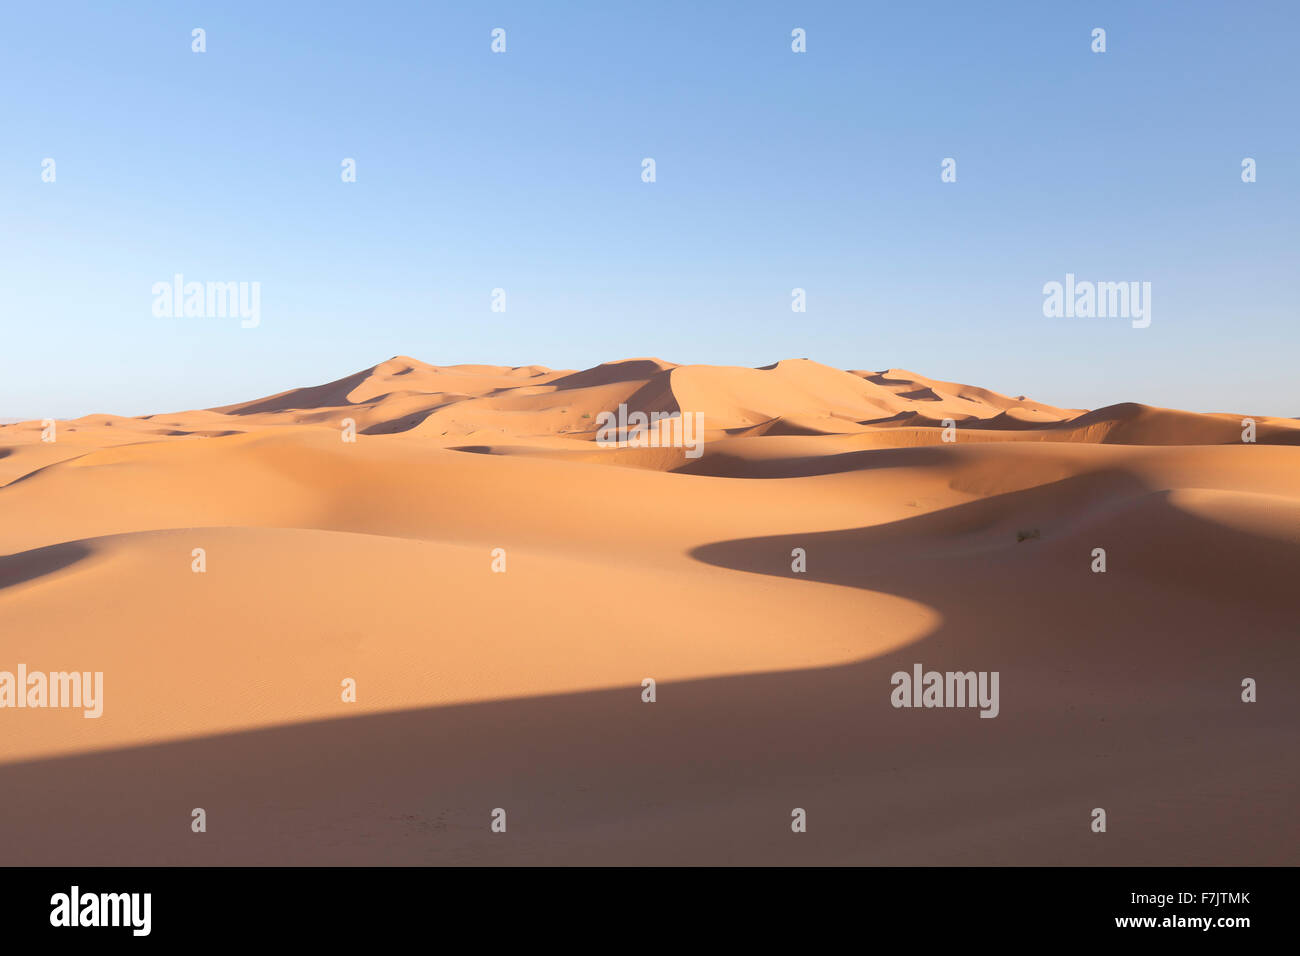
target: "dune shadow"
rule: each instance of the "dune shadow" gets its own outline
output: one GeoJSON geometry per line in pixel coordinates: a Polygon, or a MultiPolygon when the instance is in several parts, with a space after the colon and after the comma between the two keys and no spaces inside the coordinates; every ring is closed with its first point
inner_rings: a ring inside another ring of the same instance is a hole
{"type": "Polygon", "coordinates": [[[395,418],[374,423],[360,430],[363,435],[383,435],[396,434],[412,430],[421,424],[435,412],[448,403],[440,403],[432,407],[421,409],[416,412],[395,418]]]}
{"type": "Polygon", "coordinates": [[[90,548],[81,542],[67,542],[10,555],[0,556],[0,591],[64,569],[84,559],[92,553],[90,548]]]}
{"type": "Polygon", "coordinates": [[[325,407],[345,406],[351,404],[347,396],[358,386],[368,380],[374,371],[373,366],[333,382],[317,386],[303,387],[250,402],[217,407],[210,410],[230,415],[243,416],[297,410],[309,410],[325,407]]]}
{"type": "Polygon", "coordinates": [[[237,430],[229,429],[221,430],[215,429],[189,430],[175,428],[171,429],[157,429],[152,433],[169,437],[186,437],[195,436],[203,438],[211,438],[226,437],[247,433],[237,430]]]}
{"type": "Polygon", "coordinates": [[[571,373],[554,380],[549,384],[557,391],[563,391],[637,381],[647,379],[666,380],[668,372],[655,361],[648,359],[636,359],[604,364],[584,370],[571,373]]]}
{"type": "Polygon", "coordinates": [[[672,469],[675,473],[717,477],[767,479],[805,477],[845,472],[914,467],[929,467],[950,463],[951,459],[944,447],[923,445],[892,448],[873,448],[833,454],[815,454],[756,460],[715,452],[672,469]]]}

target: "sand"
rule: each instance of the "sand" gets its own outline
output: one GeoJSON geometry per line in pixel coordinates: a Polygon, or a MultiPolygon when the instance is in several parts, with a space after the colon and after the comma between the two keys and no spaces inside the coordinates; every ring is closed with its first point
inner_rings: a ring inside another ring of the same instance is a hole
{"type": "Polygon", "coordinates": [[[0,708],[0,859],[9,864],[1297,864],[1300,701],[1300,421],[1240,412],[1208,415],[1130,404],[1071,410],[901,371],[847,371],[799,359],[755,370],[632,359],[581,371],[481,366],[436,367],[400,356],[341,380],[225,407],[130,418],[100,414],[56,423],[56,442],[43,442],[41,421],[0,426],[0,670],[103,672],[103,716],[56,708],[0,708]],[[1000,673],[1000,711],[992,720],[969,708],[893,708],[891,674],[924,668],[1000,673]],[[601,413],[618,408],[703,414],[705,444],[698,459],[678,447],[607,447],[596,441],[601,413]],[[207,832],[191,831],[192,809],[206,810],[207,832]],[[1093,808],[1106,809],[1107,832],[1092,832],[1093,808]],[[793,809],[806,810],[807,832],[791,832],[793,809]],[[1242,702],[1242,679],[1256,680],[1258,700],[1242,702]],[[1241,442],[1245,416],[1255,419],[1256,443],[1241,442]],[[1106,549],[1107,571],[1093,573],[1094,548],[1106,549]],[[491,830],[494,809],[506,810],[506,833],[491,830]]]}

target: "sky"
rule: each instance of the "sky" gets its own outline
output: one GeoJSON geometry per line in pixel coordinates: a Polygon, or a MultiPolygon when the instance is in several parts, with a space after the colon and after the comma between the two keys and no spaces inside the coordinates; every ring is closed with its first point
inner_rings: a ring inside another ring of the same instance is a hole
{"type": "Polygon", "coordinates": [[[1192,410],[1300,417],[1300,53],[1300,4],[1292,2],[716,3],[57,2],[6,5],[0,46],[0,418],[63,418],[101,412],[134,415],[220,405],[335,379],[403,353],[428,362],[581,368],[628,357],[753,367],[802,356],[850,370],[899,368],[1073,408],[1133,401],[1192,410]],[[1045,317],[1043,286],[1072,273],[1081,281],[1151,282],[1150,326],[1115,317],[1045,317]],[[187,281],[260,283],[260,319],[155,315],[154,286],[179,274],[187,281]],[[1256,182],[1241,181],[1245,157],[1256,160],[1256,182]],[[956,160],[956,182],[940,180],[945,158],[956,160]],[[794,29],[806,31],[806,53],[792,51],[794,29]],[[1093,52],[1094,28],[1106,30],[1106,52],[1093,52]],[[193,29],[205,30],[206,52],[193,52],[193,29]],[[792,311],[793,289],[804,289],[806,312],[792,311]],[[491,50],[495,28],[505,30],[505,53],[491,50]],[[643,182],[643,159],[655,160],[655,181],[643,182]],[[505,311],[493,311],[493,289],[505,290],[505,311]],[[342,181],[350,157],[357,181],[342,181]]]}

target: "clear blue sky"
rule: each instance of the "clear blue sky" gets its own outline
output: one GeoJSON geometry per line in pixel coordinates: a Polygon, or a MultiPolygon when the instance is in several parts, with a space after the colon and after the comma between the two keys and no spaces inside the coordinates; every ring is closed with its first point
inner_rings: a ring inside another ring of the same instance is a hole
{"type": "Polygon", "coordinates": [[[339,377],[400,353],[432,362],[585,366],[629,356],[753,366],[799,356],[846,368],[900,368],[1085,408],[1127,400],[1199,410],[1300,416],[1300,5],[1293,2],[737,3],[60,3],[7,4],[0,41],[0,417],[139,414],[221,404],[339,377]],[[1070,272],[1083,279],[1152,282],[1153,324],[1139,331],[1122,319],[1045,319],[1041,286],[1070,272]],[[218,318],[154,318],[150,287],[180,271],[190,280],[261,282],[261,327],[218,318]],[[957,159],[958,182],[940,183],[941,159],[957,159]],[[808,312],[791,313],[791,288],[807,289],[808,312]],[[507,53],[490,53],[492,28],[507,29],[507,53]],[[1241,159],[1257,159],[1258,182],[1241,183],[1241,159]],[[807,54],[790,52],[792,28],[807,30],[807,54]],[[207,53],[191,53],[191,28],[207,30],[207,53]],[[1107,29],[1107,53],[1090,51],[1092,28],[1107,29]],[[358,182],[340,182],[343,158],[357,159],[358,182]],[[641,182],[641,158],[657,160],[657,183],[641,182]],[[507,290],[507,313],[489,311],[494,287],[507,290]],[[57,182],[41,183],[43,158],[56,159],[57,182]]]}

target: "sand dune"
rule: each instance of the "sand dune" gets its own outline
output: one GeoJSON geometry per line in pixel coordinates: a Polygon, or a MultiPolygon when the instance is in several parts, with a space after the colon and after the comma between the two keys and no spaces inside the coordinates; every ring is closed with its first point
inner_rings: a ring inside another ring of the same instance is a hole
{"type": "Polygon", "coordinates": [[[399,356],[341,379],[227,406],[133,418],[98,414],[56,423],[55,442],[41,421],[0,426],[0,667],[104,672],[104,716],[67,709],[0,709],[1,844],[10,863],[893,863],[1295,864],[1300,670],[1293,581],[1300,559],[1300,421],[1255,415],[1256,442],[1242,442],[1243,414],[1204,415],[1128,403],[1074,410],[900,371],[845,371],[800,358],[757,369],[679,365],[644,357],[578,370],[467,365],[440,367],[399,356]],[[919,661],[940,670],[999,671],[1003,698],[996,720],[963,709],[895,709],[889,677],[919,661]],[[597,442],[602,415],[618,408],[703,416],[703,450],[597,442]],[[208,810],[209,833],[190,833],[191,808],[208,810]],[[808,809],[808,833],[790,832],[791,808],[808,809]],[[508,809],[508,833],[489,832],[494,807],[508,809]],[[1110,814],[1106,835],[1088,829],[1096,806],[1110,814]],[[1244,677],[1259,681],[1258,702],[1240,701],[1244,677]],[[656,679],[657,701],[642,702],[642,679],[656,679]],[[1107,572],[1092,572],[1094,548],[1106,549],[1107,572]],[[343,679],[356,680],[356,703],[341,700],[343,679]]]}

